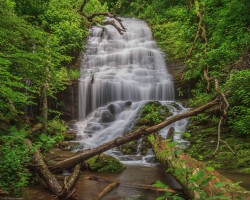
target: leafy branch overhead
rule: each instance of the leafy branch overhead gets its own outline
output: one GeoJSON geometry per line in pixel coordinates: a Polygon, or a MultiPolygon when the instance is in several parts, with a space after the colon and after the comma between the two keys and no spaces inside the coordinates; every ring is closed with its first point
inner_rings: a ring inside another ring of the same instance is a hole
{"type": "Polygon", "coordinates": [[[88,1],[85,0],[82,4],[79,10],[79,13],[85,17],[89,22],[94,22],[94,18],[98,16],[102,16],[106,17],[106,18],[103,23],[103,25],[110,25],[114,27],[121,35],[125,32],[126,32],[126,29],[122,22],[122,20],[115,14],[111,12],[96,12],[91,14],[87,14],[84,10],[84,8],[88,2],[88,1]]]}

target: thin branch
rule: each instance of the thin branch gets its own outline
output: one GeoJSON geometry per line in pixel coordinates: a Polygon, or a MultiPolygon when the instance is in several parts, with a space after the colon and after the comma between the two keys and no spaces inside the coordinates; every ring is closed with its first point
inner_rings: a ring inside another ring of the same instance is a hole
{"type": "Polygon", "coordinates": [[[122,35],[124,31],[125,33],[125,30],[121,28],[116,24],[114,20],[106,20],[108,21],[104,21],[104,25],[110,25],[114,27],[114,29],[115,27],[118,32],[122,35]]]}
{"type": "Polygon", "coordinates": [[[224,117],[222,116],[220,119],[219,123],[218,124],[218,129],[217,138],[218,136],[217,141],[217,145],[215,151],[211,154],[214,155],[215,155],[219,148],[221,139],[221,125],[224,117]]]}
{"type": "Polygon", "coordinates": [[[79,12],[82,12],[84,8],[88,1],[89,0],[84,0],[79,10],[79,12]]]}

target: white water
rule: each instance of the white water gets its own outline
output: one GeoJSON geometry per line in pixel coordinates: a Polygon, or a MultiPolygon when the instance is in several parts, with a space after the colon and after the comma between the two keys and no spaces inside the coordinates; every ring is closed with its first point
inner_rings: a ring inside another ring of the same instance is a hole
{"type": "MultiPolygon", "coordinates": [[[[76,123],[76,127],[78,134],[78,140],[77,142],[81,144],[81,148],[89,148],[94,147],[122,135],[132,127],[139,110],[148,100],[157,100],[169,106],[173,113],[183,112],[185,110],[179,103],[177,108],[170,105],[174,100],[174,88],[171,75],[168,73],[163,53],[158,49],[156,44],[152,37],[151,31],[147,24],[143,21],[135,19],[123,19],[123,22],[128,31],[121,36],[113,27],[94,27],[91,32],[91,36],[88,42],[88,46],[87,51],[82,61],[81,70],[81,76],[79,86],[79,117],[80,121],[76,123]]],[[[134,164],[151,162],[152,158],[152,152],[148,152],[147,157],[142,157],[139,153],[135,156],[126,156],[115,150],[108,152],[114,154],[123,161],[134,164]]],[[[186,119],[172,125],[178,133],[185,131],[186,119]]],[[[165,137],[169,127],[165,127],[161,132],[165,137]]]]}

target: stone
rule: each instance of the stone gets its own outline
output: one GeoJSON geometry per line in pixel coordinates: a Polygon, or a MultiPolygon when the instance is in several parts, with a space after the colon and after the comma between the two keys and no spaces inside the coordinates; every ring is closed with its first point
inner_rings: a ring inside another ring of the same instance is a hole
{"type": "Polygon", "coordinates": [[[101,122],[106,123],[112,122],[114,119],[114,117],[112,113],[108,110],[104,110],[103,112],[102,110],[101,117],[101,122]]]}

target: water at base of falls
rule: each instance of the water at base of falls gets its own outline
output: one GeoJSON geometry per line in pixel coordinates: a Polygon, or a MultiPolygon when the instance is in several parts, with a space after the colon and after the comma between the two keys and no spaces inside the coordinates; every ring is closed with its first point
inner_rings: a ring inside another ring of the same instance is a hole
{"type": "MultiPolygon", "coordinates": [[[[144,21],[136,19],[123,19],[123,23],[128,30],[122,36],[112,27],[94,27],[91,32],[91,37],[89,38],[87,50],[82,61],[81,68],[81,76],[79,84],[79,121],[75,125],[78,135],[78,142],[81,149],[96,147],[117,137],[122,135],[130,130],[138,114],[140,108],[148,101],[157,100],[168,106],[171,111],[175,114],[185,110],[179,103],[177,108],[170,105],[174,100],[174,88],[171,75],[168,73],[163,53],[158,49],[156,44],[152,37],[151,30],[144,21]]],[[[154,163],[153,154],[149,151],[146,156],[141,156],[139,152],[133,156],[123,155],[118,151],[114,149],[107,152],[114,155],[124,162],[130,164],[150,164],[154,163]]],[[[171,125],[178,132],[183,132],[185,129],[186,120],[181,121],[171,125]]],[[[169,126],[160,132],[166,135],[169,126]]]]}

